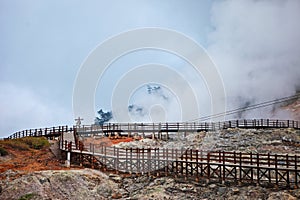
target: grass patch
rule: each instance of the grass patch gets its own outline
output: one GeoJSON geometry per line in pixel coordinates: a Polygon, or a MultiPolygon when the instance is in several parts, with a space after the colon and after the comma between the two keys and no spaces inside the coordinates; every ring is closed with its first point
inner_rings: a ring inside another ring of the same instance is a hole
{"type": "Polygon", "coordinates": [[[12,148],[16,150],[22,150],[20,151],[29,150],[30,148],[35,149],[40,149],[51,146],[50,145],[50,144],[46,138],[44,137],[26,137],[22,138],[9,140],[0,141],[0,145],[4,147],[8,147],[12,148]]]}
{"type": "Polygon", "coordinates": [[[26,194],[20,197],[18,200],[28,200],[32,199],[35,195],[34,193],[30,193],[26,194]]]}
{"type": "Polygon", "coordinates": [[[45,147],[49,147],[50,145],[50,144],[46,138],[44,137],[23,137],[25,138],[20,138],[20,140],[21,140],[28,145],[29,145],[30,148],[37,149],[41,149],[45,147]]]}
{"type": "Polygon", "coordinates": [[[29,150],[29,146],[20,140],[18,139],[12,139],[14,140],[10,140],[2,141],[1,144],[5,147],[15,149],[15,150],[19,150],[23,151],[25,150],[29,150]]]}

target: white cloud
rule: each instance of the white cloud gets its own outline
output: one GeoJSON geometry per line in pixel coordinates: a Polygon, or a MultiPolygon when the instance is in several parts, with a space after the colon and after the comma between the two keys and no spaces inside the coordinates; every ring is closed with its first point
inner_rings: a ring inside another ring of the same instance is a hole
{"type": "Polygon", "coordinates": [[[72,119],[71,115],[71,111],[66,112],[66,109],[63,109],[57,105],[53,105],[45,100],[28,88],[18,86],[8,83],[0,83],[0,103],[1,101],[0,108],[0,137],[5,137],[17,131],[25,129],[44,127],[51,127],[57,125],[66,125],[62,123],[68,123],[68,120],[72,119]]]}

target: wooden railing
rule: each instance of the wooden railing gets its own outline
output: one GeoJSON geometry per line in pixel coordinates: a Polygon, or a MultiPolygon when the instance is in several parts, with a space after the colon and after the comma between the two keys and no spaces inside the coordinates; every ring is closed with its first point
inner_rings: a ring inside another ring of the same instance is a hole
{"type": "Polygon", "coordinates": [[[188,132],[211,131],[229,128],[291,128],[300,129],[300,124],[298,121],[288,120],[281,120],[259,119],[255,119],[251,120],[233,120],[222,122],[203,122],[169,123],[110,123],[102,125],[85,125],[77,128],[77,134],[103,134],[111,132],[124,132],[131,133],[136,132],[140,133],[155,132],[166,132],[164,133],[173,132],[188,132]]]}
{"type": "Polygon", "coordinates": [[[56,136],[60,136],[62,133],[72,131],[74,130],[73,127],[63,126],[56,126],[58,127],[45,128],[41,128],[31,129],[15,132],[15,133],[11,135],[7,138],[5,139],[14,139],[31,136],[37,137],[42,136],[49,137],[56,136]]]}
{"type": "Polygon", "coordinates": [[[300,128],[300,124],[298,121],[290,120],[281,120],[261,119],[245,120],[247,119],[243,120],[234,120],[222,122],[221,123],[219,126],[219,128],[293,128],[298,129],[300,128]]]}
{"type": "Polygon", "coordinates": [[[223,181],[246,182],[250,182],[274,184],[278,186],[283,185],[286,187],[295,187],[299,188],[300,182],[300,160],[299,155],[286,155],[233,152],[209,152],[198,149],[161,149],[157,148],[141,149],[122,149],[113,147],[99,146],[94,145],[86,146],[75,137],[74,142],[65,141],[62,133],[79,134],[87,134],[117,132],[137,132],[141,133],[148,132],[157,132],[161,133],[176,132],[193,132],[214,130],[232,128],[289,128],[300,129],[299,122],[291,120],[277,120],[262,119],[258,120],[234,120],[222,122],[218,122],[204,123],[200,122],[186,123],[125,123],[107,124],[100,126],[94,126],[96,125],[76,127],[61,126],[49,128],[32,129],[16,132],[6,139],[14,139],[29,136],[36,136],[55,137],[60,136],[60,150],[72,153],[74,160],[82,164],[87,163],[93,167],[99,167],[133,174],[146,173],[170,174],[178,177],[202,179],[223,181]]]}
{"type": "Polygon", "coordinates": [[[228,181],[253,183],[262,184],[266,184],[294,188],[299,188],[300,184],[300,155],[291,155],[248,153],[220,151],[203,151],[200,149],[173,149],[165,148],[161,149],[157,148],[129,148],[125,149],[92,144],[84,149],[83,146],[69,144],[65,142],[65,150],[70,151],[74,154],[73,162],[77,162],[83,165],[86,164],[94,168],[96,167],[132,174],[140,174],[147,173],[151,174],[172,175],[178,177],[202,179],[209,181],[217,181],[224,182],[228,181]]]}
{"type": "Polygon", "coordinates": [[[198,122],[164,123],[109,123],[102,125],[84,125],[79,127],[75,126],[71,127],[65,126],[60,126],[48,128],[39,128],[20,131],[15,133],[11,135],[5,139],[13,139],[30,136],[44,136],[48,137],[55,136],[60,136],[61,133],[73,131],[77,134],[103,134],[111,132],[127,132],[128,134],[133,133],[138,133],[157,132],[161,133],[178,132],[189,132],[210,131],[229,128],[289,128],[300,129],[300,122],[291,120],[282,120],[260,119],[255,119],[251,120],[233,120],[222,122],[198,122]]]}

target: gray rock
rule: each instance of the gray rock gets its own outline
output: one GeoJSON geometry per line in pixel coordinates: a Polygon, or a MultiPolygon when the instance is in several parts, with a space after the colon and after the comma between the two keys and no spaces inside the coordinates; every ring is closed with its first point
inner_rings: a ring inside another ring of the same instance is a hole
{"type": "Polygon", "coordinates": [[[43,184],[47,182],[50,183],[50,180],[47,178],[43,177],[39,179],[39,181],[42,185],[43,184]]]}
{"type": "Polygon", "coordinates": [[[218,192],[221,196],[222,195],[226,193],[227,189],[226,187],[219,187],[218,192]]]}

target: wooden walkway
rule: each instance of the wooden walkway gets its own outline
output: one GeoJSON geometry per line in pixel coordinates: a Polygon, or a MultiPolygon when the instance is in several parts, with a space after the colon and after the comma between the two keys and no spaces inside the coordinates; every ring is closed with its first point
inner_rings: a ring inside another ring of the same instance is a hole
{"type": "Polygon", "coordinates": [[[201,181],[211,182],[250,183],[279,187],[299,188],[300,184],[300,155],[286,155],[233,152],[205,152],[200,149],[125,149],[111,147],[92,145],[88,147],[84,147],[82,142],[78,140],[78,135],[90,136],[95,135],[124,134],[129,136],[136,133],[141,134],[150,134],[160,136],[165,135],[168,139],[168,134],[174,132],[194,132],[216,130],[231,128],[287,128],[300,129],[300,122],[289,120],[277,120],[261,119],[259,120],[237,120],[221,122],[207,123],[148,123],[106,124],[102,126],[93,126],[72,127],[62,126],[49,128],[33,129],[17,132],[5,139],[13,139],[30,136],[60,137],[60,149],[68,155],[67,158],[71,157],[71,162],[105,170],[112,170],[118,173],[128,173],[134,175],[145,174],[168,175],[201,181]]]}
{"type": "Polygon", "coordinates": [[[298,121],[288,120],[252,119],[254,120],[234,120],[222,122],[197,122],[175,123],[110,123],[102,125],[85,125],[76,129],[77,134],[82,135],[98,135],[121,134],[125,134],[130,136],[132,133],[147,134],[156,134],[159,139],[159,135],[168,135],[168,133],[177,132],[189,132],[212,131],[230,128],[285,128],[289,128],[300,129],[300,124],[298,121]]]}
{"type": "Polygon", "coordinates": [[[300,122],[291,120],[281,120],[259,119],[255,119],[251,120],[234,120],[222,122],[198,122],[164,123],[110,123],[99,126],[97,125],[86,125],[79,127],[74,126],[70,127],[66,126],[60,126],[48,128],[39,128],[19,131],[4,139],[13,139],[30,136],[35,136],[56,137],[60,136],[63,132],[73,132],[80,135],[84,135],[88,136],[93,135],[123,134],[130,135],[134,133],[143,134],[149,133],[154,134],[160,135],[162,134],[166,135],[173,132],[190,132],[211,131],[229,128],[289,128],[300,129],[300,122]]]}
{"type": "Polygon", "coordinates": [[[31,137],[29,136],[36,137],[44,136],[47,137],[57,137],[61,136],[62,133],[71,132],[75,131],[74,130],[74,127],[63,126],[59,126],[55,127],[47,128],[42,128],[30,129],[16,132],[8,137],[4,139],[15,139],[25,137],[31,137]]]}
{"type": "Polygon", "coordinates": [[[255,153],[229,152],[222,151],[214,152],[205,152],[198,149],[157,149],[131,149],[123,149],[98,145],[90,145],[89,149],[85,149],[81,143],[76,145],[65,142],[61,144],[62,150],[69,151],[73,154],[71,162],[103,170],[111,170],[117,173],[142,174],[169,175],[177,177],[182,177],[186,179],[193,179],[197,181],[204,180],[207,182],[217,181],[223,183],[227,182],[242,183],[253,183],[261,185],[294,188],[299,188],[300,184],[300,155],[294,155],[261,154],[255,153]]]}

